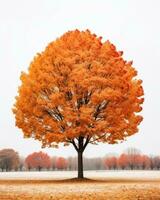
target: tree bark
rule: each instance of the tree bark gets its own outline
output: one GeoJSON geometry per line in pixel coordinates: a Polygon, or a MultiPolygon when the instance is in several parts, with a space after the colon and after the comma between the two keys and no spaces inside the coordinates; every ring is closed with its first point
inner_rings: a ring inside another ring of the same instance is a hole
{"type": "Polygon", "coordinates": [[[84,178],[83,171],[83,152],[88,144],[90,139],[89,136],[87,137],[85,141],[84,142],[84,137],[80,136],[79,136],[77,145],[73,139],[71,142],[76,150],[78,154],[78,179],[82,179],[84,178]]]}
{"type": "Polygon", "coordinates": [[[79,151],[81,152],[78,152],[78,178],[80,179],[84,178],[83,173],[83,152],[79,151]]]}

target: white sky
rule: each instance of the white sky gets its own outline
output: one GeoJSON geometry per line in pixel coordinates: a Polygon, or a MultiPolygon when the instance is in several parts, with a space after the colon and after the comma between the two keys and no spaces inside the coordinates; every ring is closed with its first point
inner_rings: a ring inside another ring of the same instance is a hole
{"type": "MultiPolygon", "coordinates": [[[[144,110],[143,112],[144,120],[139,128],[141,130],[137,134],[128,138],[126,142],[116,145],[100,144],[95,146],[91,145],[86,148],[85,157],[102,156],[110,152],[120,153],[126,148],[131,146],[141,149],[142,152],[149,154],[160,154],[160,132],[159,128],[160,120],[160,37],[160,0],[154,0],[96,0],[29,0],[25,1],[19,0],[0,0],[0,95],[0,149],[10,147],[15,149],[25,156],[29,153],[41,150],[41,146],[40,142],[30,139],[23,139],[22,131],[15,127],[15,121],[11,109],[14,102],[14,98],[17,94],[17,88],[20,83],[19,78],[21,71],[26,71],[33,57],[37,52],[41,52],[49,42],[54,40],[68,30],[72,30],[77,28],[81,30],[88,29],[100,36],[103,36],[104,40],[108,39],[116,46],[118,50],[123,50],[125,59],[134,61],[134,65],[139,72],[139,76],[143,81],[145,96],[144,110]]],[[[77,155],[73,147],[62,147],[58,149],[42,149],[52,156],[58,155],[67,157],[77,155]]]]}

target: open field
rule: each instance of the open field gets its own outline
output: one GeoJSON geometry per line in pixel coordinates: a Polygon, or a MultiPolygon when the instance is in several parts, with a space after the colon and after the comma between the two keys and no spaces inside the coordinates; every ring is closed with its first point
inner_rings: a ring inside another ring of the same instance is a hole
{"type": "Polygon", "coordinates": [[[104,171],[94,172],[96,171],[85,172],[85,176],[90,179],[83,181],[78,181],[72,178],[76,177],[76,172],[59,172],[16,172],[0,173],[0,200],[27,200],[31,199],[36,200],[68,200],[72,199],[81,200],[97,200],[95,199],[102,200],[160,200],[160,171],[104,171]]]}

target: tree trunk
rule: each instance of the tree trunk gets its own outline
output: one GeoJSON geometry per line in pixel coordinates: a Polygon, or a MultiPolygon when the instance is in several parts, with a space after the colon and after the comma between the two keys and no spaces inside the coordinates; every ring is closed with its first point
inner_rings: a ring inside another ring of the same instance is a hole
{"type": "Polygon", "coordinates": [[[81,152],[78,152],[78,178],[80,179],[84,178],[83,173],[83,152],[79,151],[81,152]]]}
{"type": "Polygon", "coordinates": [[[84,141],[84,137],[80,136],[79,136],[78,140],[78,144],[77,145],[73,139],[71,142],[76,150],[78,154],[78,179],[82,179],[84,178],[83,173],[83,153],[86,147],[89,142],[89,135],[87,138],[85,142],[84,141]]]}
{"type": "Polygon", "coordinates": [[[41,167],[39,166],[38,165],[38,170],[41,171],[41,167]]]}

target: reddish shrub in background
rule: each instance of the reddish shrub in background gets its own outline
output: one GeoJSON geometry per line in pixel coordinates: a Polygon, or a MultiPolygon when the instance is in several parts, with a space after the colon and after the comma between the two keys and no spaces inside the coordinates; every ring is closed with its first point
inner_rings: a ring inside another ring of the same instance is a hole
{"type": "Polygon", "coordinates": [[[104,160],[105,167],[108,169],[116,169],[117,167],[117,158],[114,156],[110,157],[109,157],[104,160]]]}
{"type": "Polygon", "coordinates": [[[62,157],[58,157],[56,160],[55,165],[57,169],[62,170],[67,169],[68,163],[66,159],[62,157]]]}
{"type": "Polygon", "coordinates": [[[119,168],[123,169],[127,168],[128,164],[128,158],[126,154],[121,154],[119,158],[118,159],[118,164],[119,168]]]}
{"type": "Polygon", "coordinates": [[[49,154],[44,153],[40,151],[41,152],[35,152],[27,156],[26,160],[25,158],[25,163],[28,169],[30,170],[31,168],[35,168],[39,170],[39,171],[43,168],[50,168],[51,166],[51,160],[49,156],[47,155],[49,154]]]}

